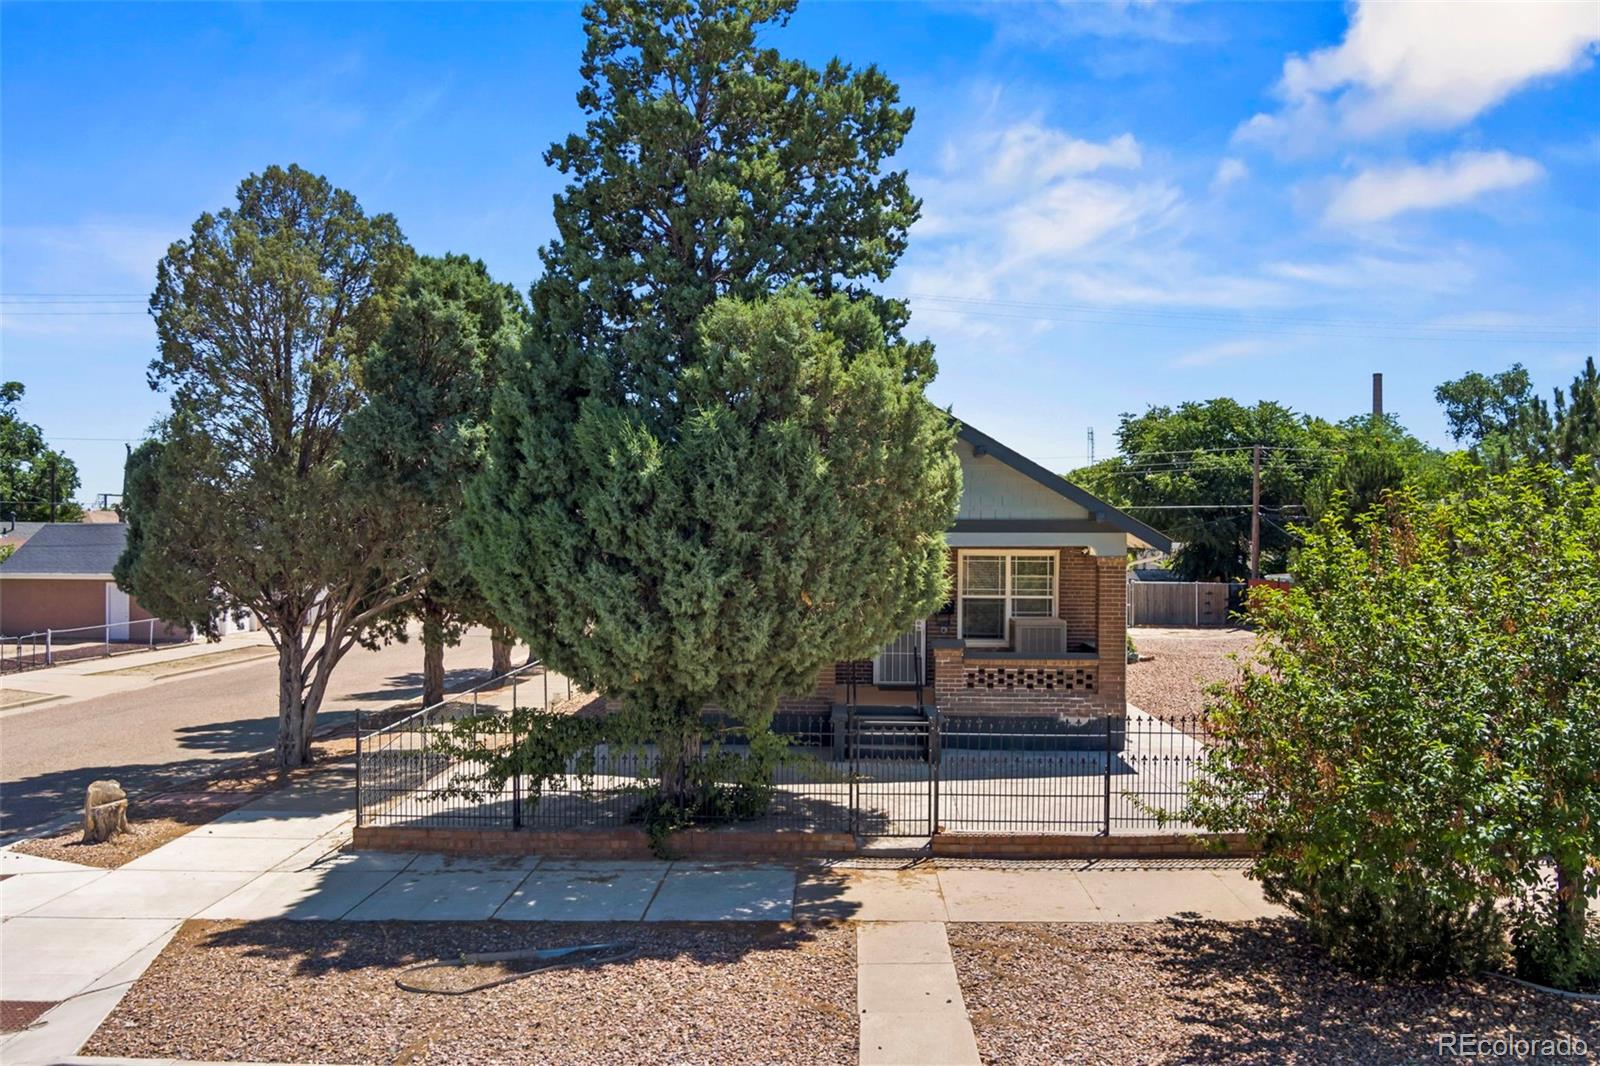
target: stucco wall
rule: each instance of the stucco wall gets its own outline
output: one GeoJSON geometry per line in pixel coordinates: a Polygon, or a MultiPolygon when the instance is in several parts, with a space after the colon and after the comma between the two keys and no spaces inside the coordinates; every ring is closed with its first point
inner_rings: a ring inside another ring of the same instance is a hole
{"type": "MultiPolygon", "coordinates": [[[[103,626],[106,622],[106,581],[102,579],[48,579],[8,577],[0,580],[0,636],[19,636],[50,629],[56,630],[90,626],[103,626]]],[[[129,602],[129,638],[140,643],[149,639],[149,627],[139,621],[153,617],[131,596],[129,602]]],[[[182,629],[157,624],[155,628],[155,641],[180,640],[186,635],[182,629]]],[[[90,639],[100,639],[98,634],[79,634],[74,636],[90,639]]]]}

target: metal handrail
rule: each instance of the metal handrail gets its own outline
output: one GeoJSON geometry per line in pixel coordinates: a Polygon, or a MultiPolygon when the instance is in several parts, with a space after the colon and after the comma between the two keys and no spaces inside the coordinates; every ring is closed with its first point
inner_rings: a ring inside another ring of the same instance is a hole
{"type": "Polygon", "coordinates": [[[419,709],[393,722],[363,734],[357,725],[357,737],[371,738],[404,725],[419,717],[440,709],[467,696],[474,696],[488,689],[500,687],[508,679],[515,679],[520,675],[536,667],[543,668],[543,660],[531,660],[521,666],[486,680],[468,689],[452,694],[447,694],[444,699],[419,709]]]}

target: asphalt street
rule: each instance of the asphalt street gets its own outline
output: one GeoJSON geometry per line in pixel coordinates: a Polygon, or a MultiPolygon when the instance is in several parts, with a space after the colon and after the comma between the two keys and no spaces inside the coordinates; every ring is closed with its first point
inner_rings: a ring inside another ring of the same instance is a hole
{"type": "MultiPolygon", "coordinates": [[[[170,679],[119,694],[67,702],[46,703],[0,717],[0,842],[80,809],[87,783],[98,778],[116,778],[130,793],[171,780],[186,777],[273,747],[277,720],[277,667],[273,657],[170,679]]],[[[317,726],[348,721],[358,709],[372,710],[420,695],[422,649],[416,640],[371,651],[355,648],[336,666],[317,726]]],[[[487,631],[476,630],[445,654],[448,691],[465,689],[489,676],[490,646],[487,631]]]]}

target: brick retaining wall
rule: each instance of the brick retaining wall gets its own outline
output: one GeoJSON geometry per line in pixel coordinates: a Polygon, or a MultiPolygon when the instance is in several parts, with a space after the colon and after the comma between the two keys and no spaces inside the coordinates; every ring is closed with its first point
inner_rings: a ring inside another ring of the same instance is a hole
{"type": "MultiPolygon", "coordinates": [[[[652,859],[646,834],[637,828],[556,831],[362,826],[354,830],[354,847],[365,850],[434,852],[455,855],[540,855],[596,859],[652,859]]],[[[932,839],[932,857],[1058,859],[1071,858],[1207,858],[1251,856],[1257,852],[1243,835],[1160,834],[1103,836],[1045,834],[937,833],[932,839]]],[[[667,841],[672,854],[694,858],[775,859],[858,854],[858,841],[848,833],[793,831],[726,831],[695,829],[673,833],[667,841]]]]}
{"type": "Polygon", "coordinates": [[[1047,859],[1098,858],[1209,858],[1254,856],[1258,851],[1243,834],[1155,834],[1096,836],[1060,834],[993,834],[956,832],[936,834],[932,839],[932,857],[1047,859]]]}
{"type": "MultiPolygon", "coordinates": [[[[602,859],[653,859],[646,833],[636,828],[581,830],[483,830],[464,828],[426,828],[363,826],[354,829],[354,847],[362,850],[435,852],[454,855],[540,855],[602,859]]],[[[796,858],[808,856],[849,854],[857,851],[855,839],[848,833],[796,831],[725,831],[693,829],[671,833],[666,844],[674,855],[702,858],[796,858]]]]}

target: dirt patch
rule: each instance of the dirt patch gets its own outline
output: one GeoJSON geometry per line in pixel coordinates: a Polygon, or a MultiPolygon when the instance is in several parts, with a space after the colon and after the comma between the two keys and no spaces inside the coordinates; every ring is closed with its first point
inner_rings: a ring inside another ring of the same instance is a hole
{"type": "Polygon", "coordinates": [[[58,698],[61,697],[47,693],[42,693],[10,688],[2,688],[0,692],[0,709],[11,708],[58,698]]]}
{"type": "Polygon", "coordinates": [[[24,840],[9,850],[31,855],[106,869],[117,868],[238,807],[286,785],[331,768],[354,766],[354,737],[336,734],[313,743],[313,765],[283,772],[274,767],[271,754],[250,759],[208,775],[129,797],[129,832],[92,846],[82,843],[79,825],[54,835],[24,840]]]}
{"type": "Polygon", "coordinates": [[[1130,631],[1139,653],[1154,656],[1151,661],[1129,664],[1127,671],[1127,698],[1129,703],[1150,714],[1167,721],[1196,717],[1204,710],[1206,685],[1228,680],[1237,675],[1238,666],[1229,656],[1249,657],[1257,638],[1254,632],[1242,629],[1171,629],[1137,628],[1130,631]]]}
{"type": "Polygon", "coordinates": [[[1600,1045],[1600,1005],[1569,1002],[1492,978],[1444,983],[1387,982],[1364,979],[1332,966],[1292,920],[1245,923],[1171,923],[1128,925],[1063,925],[952,924],[948,928],[958,974],[984,1061],[1014,1063],[1167,1063],[1226,1060],[1231,1063],[1413,1063],[1438,1058],[1440,1035],[1469,1033],[1481,1038],[1584,1039],[1591,1055],[1600,1045]]]}
{"type": "Polygon", "coordinates": [[[153,678],[167,677],[215,667],[273,657],[278,653],[269,646],[251,646],[216,651],[183,658],[129,666],[94,673],[88,676],[139,676],[153,678]]]}
{"type": "Polygon", "coordinates": [[[398,1063],[506,1062],[639,1064],[682,1063],[856,1063],[854,932],[844,924],[736,923],[500,923],[188,922],[137,982],[85,1047],[82,1054],[200,1060],[248,1059],[293,1062],[398,1063]],[[640,953],[627,961],[587,968],[542,971],[513,983],[462,996],[418,995],[395,987],[396,974],[410,965],[466,952],[551,947],[616,940],[635,941],[640,953]]]}

